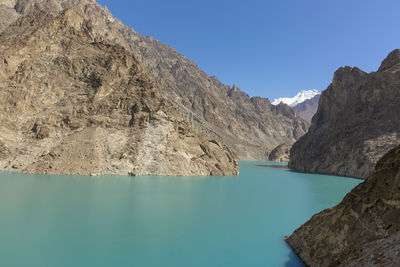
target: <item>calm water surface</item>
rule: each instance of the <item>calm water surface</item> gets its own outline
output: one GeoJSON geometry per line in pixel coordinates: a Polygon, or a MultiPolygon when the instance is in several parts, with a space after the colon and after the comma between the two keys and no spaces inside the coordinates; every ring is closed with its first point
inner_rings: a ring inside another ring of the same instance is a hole
{"type": "Polygon", "coordinates": [[[340,202],[344,195],[361,181],[355,179],[296,173],[282,168],[260,167],[266,163],[240,162],[241,174],[237,177],[184,178],[174,177],[95,177],[23,175],[0,173],[0,266],[60,267],[81,266],[136,266],[141,267],[164,266],[219,266],[303,266],[282,239],[317,212],[340,202]]]}

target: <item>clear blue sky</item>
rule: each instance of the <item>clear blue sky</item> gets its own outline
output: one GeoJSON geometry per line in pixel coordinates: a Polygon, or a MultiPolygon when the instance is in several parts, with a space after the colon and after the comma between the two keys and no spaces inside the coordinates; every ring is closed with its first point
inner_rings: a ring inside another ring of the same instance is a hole
{"type": "Polygon", "coordinates": [[[244,0],[240,1],[230,0],[144,0],[137,1],[107,0],[99,0],[100,4],[107,6],[114,15],[141,34],[150,35],[175,49],[196,63],[209,74],[217,76],[223,83],[230,85],[235,84],[251,96],[263,96],[271,99],[284,96],[294,96],[300,89],[313,89],[324,90],[330,83],[334,72],[338,67],[346,65],[359,67],[368,72],[376,70],[380,63],[391,50],[400,47],[400,0],[244,0]]]}

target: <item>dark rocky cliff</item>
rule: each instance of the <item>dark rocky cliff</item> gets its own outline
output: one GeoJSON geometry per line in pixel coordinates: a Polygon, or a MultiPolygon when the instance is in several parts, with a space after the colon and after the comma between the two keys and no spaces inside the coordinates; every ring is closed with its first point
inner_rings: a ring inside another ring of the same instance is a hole
{"type": "Polygon", "coordinates": [[[377,72],[366,73],[357,68],[345,67],[336,71],[331,85],[322,93],[319,103],[318,111],[313,118],[312,123],[307,133],[292,146],[289,167],[301,171],[360,177],[364,178],[371,174],[376,163],[386,152],[400,143],[400,50],[395,50],[388,55],[377,72]]]}
{"type": "Polygon", "coordinates": [[[290,236],[286,240],[293,249],[308,266],[400,266],[400,145],[386,154],[377,164],[374,173],[349,193],[340,204],[333,208],[325,210],[313,217],[290,236]]]}

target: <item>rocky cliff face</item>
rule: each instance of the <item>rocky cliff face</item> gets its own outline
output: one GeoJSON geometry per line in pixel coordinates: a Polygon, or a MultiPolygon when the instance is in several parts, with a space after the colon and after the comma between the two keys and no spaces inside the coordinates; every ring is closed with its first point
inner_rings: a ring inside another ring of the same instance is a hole
{"type": "MultiPolygon", "coordinates": [[[[238,168],[234,155],[228,148],[220,142],[197,132],[182,118],[171,102],[163,97],[145,69],[131,53],[120,45],[111,43],[97,34],[93,22],[88,20],[81,9],[68,8],[60,13],[39,11],[38,6],[31,1],[16,1],[15,9],[19,11],[31,8],[32,12],[22,16],[0,34],[0,169],[28,173],[75,174],[188,175],[220,175],[237,174],[238,168]]],[[[56,1],[40,1],[41,4],[51,7],[51,3],[58,7],[56,1]]]]}
{"type": "Polygon", "coordinates": [[[351,191],[340,204],[333,208],[323,211],[312,218],[287,238],[287,242],[307,265],[312,266],[400,266],[400,145],[385,155],[378,163],[374,173],[361,184],[351,191]]]}
{"type": "Polygon", "coordinates": [[[75,0],[71,1],[59,0],[15,0],[15,10],[21,14],[25,14],[38,9],[49,9],[53,12],[59,11],[68,6],[72,5],[81,10],[85,17],[91,20],[93,25],[93,34],[123,46],[133,54],[146,68],[163,95],[176,105],[180,114],[196,129],[225,143],[234,150],[240,159],[264,159],[266,153],[281,143],[292,143],[306,132],[308,124],[289,108],[282,105],[272,106],[268,99],[256,97],[251,98],[235,86],[231,87],[224,85],[215,77],[210,77],[198,68],[196,64],[177,52],[172,48],[159,42],[153,38],[143,36],[124,25],[117,19],[113,17],[107,9],[102,7],[92,0],[75,0]]]}
{"type": "Polygon", "coordinates": [[[281,144],[275,148],[269,153],[268,158],[269,161],[283,162],[287,162],[289,161],[291,145],[285,144],[281,144]]]}
{"type": "Polygon", "coordinates": [[[330,174],[351,176],[364,178],[371,174],[378,159],[391,149],[400,143],[400,90],[400,50],[395,50],[384,60],[378,71],[368,74],[357,68],[345,67],[340,69],[335,73],[332,84],[321,95],[318,110],[307,133],[292,146],[289,167],[300,171],[326,173],[330,174]]]}
{"type": "Polygon", "coordinates": [[[303,102],[293,107],[293,108],[298,115],[305,120],[309,122],[311,122],[312,119],[316,112],[317,112],[320,95],[317,95],[312,98],[307,100],[306,100],[303,102]]]}

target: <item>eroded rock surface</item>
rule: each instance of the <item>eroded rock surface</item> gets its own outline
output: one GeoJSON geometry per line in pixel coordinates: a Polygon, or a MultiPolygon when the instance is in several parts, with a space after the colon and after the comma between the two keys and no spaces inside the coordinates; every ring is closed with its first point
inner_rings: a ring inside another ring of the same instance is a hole
{"type": "Polygon", "coordinates": [[[15,4],[15,1],[6,1],[4,0],[0,2],[0,33],[12,22],[16,20],[19,16],[19,15],[14,8],[15,4]]]}
{"type": "Polygon", "coordinates": [[[318,111],[313,118],[312,123],[307,134],[297,141],[292,147],[289,167],[300,171],[359,177],[364,178],[371,174],[376,163],[386,152],[400,143],[400,50],[395,50],[385,59],[377,72],[366,73],[357,68],[345,67],[340,69],[335,73],[332,84],[322,93],[319,103],[318,111]]]}
{"type": "Polygon", "coordinates": [[[349,193],[340,204],[333,208],[325,210],[313,217],[290,236],[286,240],[303,261],[310,266],[400,266],[400,260],[400,145],[385,155],[377,164],[374,173],[349,193]]]}
{"type": "MultiPolygon", "coordinates": [[[[97,34],[92,23],[79,8],[68,8],[60,13],[40,11],[32,1],[16,1],[16,10],[33,9],[3,31],[0,37],[0,169],[28,173],[69,174],[96,175],[100,174],[165,175],[224,175],[237,174],[238,168],[234,154],[221,142],[195,131],[179,114],[174,105],[161,94],[145,69],[129,51],[120,45],[111,43],[97,34]]],[[[59,4],[55,1],[39,1],[48,7],[48,3],[59,4]]]]}

